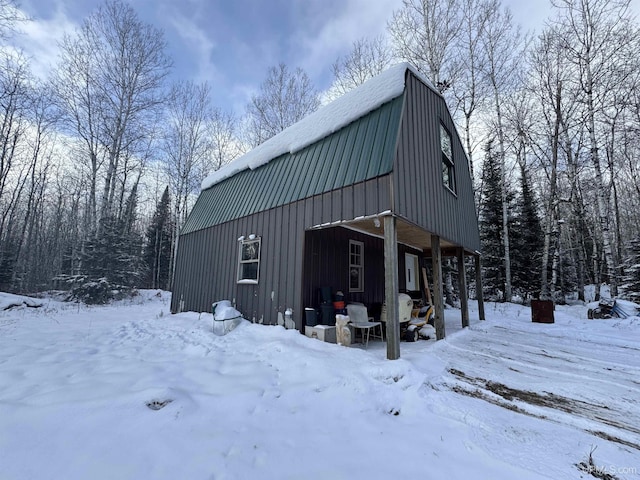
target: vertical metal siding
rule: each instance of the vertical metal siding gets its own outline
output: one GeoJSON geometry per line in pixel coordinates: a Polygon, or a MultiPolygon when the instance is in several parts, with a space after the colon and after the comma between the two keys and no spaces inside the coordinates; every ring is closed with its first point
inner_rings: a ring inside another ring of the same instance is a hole
{"type": "MultiPolygon", "coordinates": [[[[302,326],[303,304],[303,266],[305,247],[305,231],[314,225],[342,220],[390,209],[390,176],[385,176],[292,203],[184,235],[180,237],[171,311],[178,312],[180,297],[184,299],[185,311],[210,312],[212,302],[224,299],[235,300],[237,308],[246,318],[259,320],[262,316],[264,322],[274,324],[277,320],[277,312],[289,307],[294,309],[294,317],[298,326],[302,326]],[[252,233],[262,237],[261,252],[260,279],[257,285],[237,284],[238,238],[252,233]],[[274,292],[273,301],[270,292],[274,292]]],[[[343,265],[344,259],[324,259],[317,267],[329,275],[329,270],[343,265]]]]}
{"type": "MultiPolygon", "coordinates": [[[[371,306],[376,304],[381,305],[384,301],[384,268],[383,239],[363,234],[359,232],[339,227],[308,231],[304,240],[304,248],[307,254],[305,258],[302,299],[304,306],[318,307],[318,288],[329,285],[334,293],[341,290],[345,295],[347,301],[361,302],[371,306]],[[364,242],[364,292],[349,292],[348,284],[349,260],[349,240],[364,242]]],[[[422,252],[403,245],[398,245],[399,257],[398,267],[400,283],[399,287],[402,292],[406,287],[404,273],[404,253],[409,252],[421,257],[422,252]]]]}
{"type": "Polygon", "coordinates": [[[396,201],[396,212],[441,237],[471,250],[479,250],[479,233],[470,175],[466,156],[454,125],[443,98],[434,92],[408,71],[406,80],[405,105],[401,126],[400,138],[394,168],[394,194],[396,201]],[[442,183],[439,131],[441,121],[451,134],[455,168],[456,194],[451,193],[442,183]]]}

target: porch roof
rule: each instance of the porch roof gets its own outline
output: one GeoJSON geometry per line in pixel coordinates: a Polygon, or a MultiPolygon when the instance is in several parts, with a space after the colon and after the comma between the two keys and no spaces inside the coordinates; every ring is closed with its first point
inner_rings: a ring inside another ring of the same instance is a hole
{"type": "MultiPolygon", "coordinates": [[[[396,226],[397,242],[421,250],[429,255],[431,251],[431,236],[438,233],[428,231],[423,228],[400,216],[397,216],[396,226]]],[[[310,229],[317,229],[335,227],[339,226],[355,230],[375,237],[384,238],[384,225],[383,218],[391,214],[391,212],[384,212],[379,214],[350,220],[346,220],[329,224],[315,226],[310,229]]],[[[440,236],[440,245],[443,256],[456,256],[457,249],[461,246],[440,236]]],[[[480,253],[465,249],[465,253],[470,254],[476,254],[480,253]]]]}

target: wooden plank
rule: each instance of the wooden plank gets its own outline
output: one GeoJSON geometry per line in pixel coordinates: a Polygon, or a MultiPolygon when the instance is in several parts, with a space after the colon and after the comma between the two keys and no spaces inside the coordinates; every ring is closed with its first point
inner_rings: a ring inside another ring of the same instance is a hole
{"type": "Polygon", "coordinates": [[[384,217],[384,252],[385,274],[385,300],[387,312],[387,319],[386,323],[387,335],[387,359],[392,360],[400,358],[400,337],[399,314],[398,296],[399,290],[398,286],[399,282],[398,267],[397,269],[398,261],[396,229],[396,218],[390,215],[384,217]]]}
{"type": "Polygon", "coordinates": [[[482,281],[481,266],[481,260],[480,255],[476,254],[475,257],[476,283],[476,295],[478,303],[479,317],[480,320],[485,320],[485,315],[483,295],[482,281]]]}
{"type": "Polygon", "coordinates": [[[434,309],[436,336],[437,341],[445,338],[444,307],[443,297],[442,266],[442,260],[440,248],[440,238],[436,235],[431,235],[432,257],[433,282],[434,288],[434,309]]]}
{"type": "Polygon", "coordinates": [[[427,272],[425,267],[422,267],[422,274],[424,287],[427,300],[429,305],[432,305],[432,299],[428,281],[427,272]]]}
{"type": "Polygon", "coordinates": [[[458,276],[460,296],[460,301],[462,321],[462,327],[464,328],[469,326],[468,292],[467,287],[466,272],[464,258],[464,252],[463,248],[458,248],[457,256],[458,266],[458,276]]]}

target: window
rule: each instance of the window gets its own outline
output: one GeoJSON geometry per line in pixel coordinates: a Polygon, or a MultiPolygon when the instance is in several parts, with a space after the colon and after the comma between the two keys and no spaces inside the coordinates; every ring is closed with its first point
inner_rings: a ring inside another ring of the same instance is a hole
{"type": "Polygon", "coordinates": [[[260,252],[261,242],[261,238],[259,237],[254,239],[244,240],[244,239],[240,241],[238,275],[238,283],[258,283],[259,275],[260,252]]]}
{"type": "Polygon", "coordinates": [[[440,135],[442,158],[442,174],[443,182],[454,194],[456,190],[455,185],[455,175],[452,151],[452,140],[451,135],[447,129],[440,123],[440,135]]]}
{"type": "Polygon", "coordinates": [[[364,290],[363,286],[364,276],[364,244],[361,242],[350,240],[349,243],[349,292],[363,292],[364,290]]]}
{"type": "Polygon", "coordinates": [[[419,270],[418,258],[416,255],[405,253],[405,275],[406,287],[405,287],[407,291],[415,291],[419,290],[418,272],[419,270]]]}

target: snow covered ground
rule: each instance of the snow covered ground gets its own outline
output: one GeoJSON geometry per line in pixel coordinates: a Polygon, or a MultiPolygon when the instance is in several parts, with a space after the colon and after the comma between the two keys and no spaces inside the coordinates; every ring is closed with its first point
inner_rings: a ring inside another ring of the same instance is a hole
{"type": "MultiPolygon", "coordinates": [[[[223,338],[212,334],[212,315],[188,313],[170,316],[168,293],[146,290],[139,298],[104,307],[89,307],[44,300],[42,307],[17,306],[0,312],[0,479],[339,479],[428,478],[473,479],[595,478],[576,466],[592,453],[593,473],[640,479],[640,319],[586,320],[586,306],[557,307],[555,324],[532,324],[529,308],[508,304],[488,304],[486,322],[480,322],[472,309],[471,328],[461,331],[459,310],[447,310],[447,340],[401,343],[402,360],[386,361],[384,344],[372,342],[367,350],[327,344],[281,328],[244,323],[223,338]]],[[[11,303],[9,296],[2,295],[3,305],[11,303]]]]}

